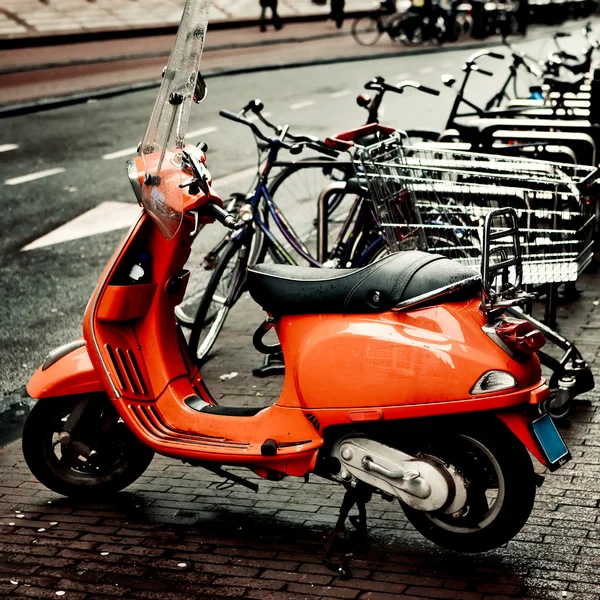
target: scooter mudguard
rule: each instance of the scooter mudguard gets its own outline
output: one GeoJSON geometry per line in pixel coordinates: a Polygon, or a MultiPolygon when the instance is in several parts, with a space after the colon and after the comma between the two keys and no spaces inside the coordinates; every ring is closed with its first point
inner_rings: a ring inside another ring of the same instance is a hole
{"type": "Polygon", "coordinates": [[[531,430],[531,417],[517,411],[500,411],[496,413],[498,417],[523,444],[540,463],[546,466],[550,465],[542,453],[537,442],[534,437],[531,430]]]}
{"type": "Polygon", "coordinates": [[[34,374],[27,384],[27,392],[31,397],[36,399],[100,392],[105,391],[92,364],[83,339],[80,339],[58,348],[52,351],[41,366],[34,374]]]}

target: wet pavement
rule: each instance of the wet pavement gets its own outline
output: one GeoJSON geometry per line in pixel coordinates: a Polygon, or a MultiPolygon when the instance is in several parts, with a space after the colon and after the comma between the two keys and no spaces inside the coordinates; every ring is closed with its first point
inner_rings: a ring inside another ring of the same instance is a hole
{"type": "MultiPolygon", "coordinates": [[[[221,478],[170,459],[157,458],[138,482],[106,503],[80,504],[47,491],[30,476],[17,441],[0,452],[0,592],[3,596],[78,599],[121,597],[175,600],[193,598],[249,598],[259,600],[312,600],[318,598],[343,598],[365,600],[390,600],[401,597],[469,600],[531,598],[594,600],[600,598],[600,414],[597,408],[598,393],[591,393],[577,406],[569,427],[563,430],[574,459],[556,473],[547,473],[544,485],[539,489],[533,514],[521,533],[505,547],[481,555],[462,555],[437,548],[411,529],[397,503],[374,500],[368,505],[369,543],[357,552],[351,562],[353,578],[345,582],[323,566],[321,558],[327,536],[334,525],[343,489],[313,477],[308,483],[294,477],[275,484],[251,476],[261,487],[257,494],[239,486],[225,487],[221,478]]],[[[250,371],[262,358],[251,347],[251,332],[264,316],[245,296],[235,308],[227,331],[203,371],[211,390],[222,404],[249,406],[269,404],[276,400],[283,378],[255,379],[250,371]],[[221,382],[220,375],[238,372],[237,376],[221,382]]],[[[600,275],[584,275],[579,286],[583,293],[577,302],[559,309],[560,332],[575,340],[593,367],[598,381],[598,337],[600,333],[600,275]]]]}

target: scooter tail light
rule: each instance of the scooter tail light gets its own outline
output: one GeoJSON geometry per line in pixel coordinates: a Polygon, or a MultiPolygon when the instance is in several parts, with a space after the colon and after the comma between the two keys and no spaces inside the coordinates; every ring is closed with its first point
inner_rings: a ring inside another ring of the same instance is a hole
{"type": "Polygon", "coordinates": [[[479,378],[471,390],[470,395],[476,395],[500,391],[517,387],[518,383],[513,375],[505,371],[493,370],[494,371],[489,371],[479,378]]]}
{"type": "Polygon", "coordinates": [[[504,320],[497,324],[495,328],[496,333],[500,339],[509,349],[518,354],[525,355],[531,355],[543,347],[546,342],[546,337],[527,320],[504,320]]]}

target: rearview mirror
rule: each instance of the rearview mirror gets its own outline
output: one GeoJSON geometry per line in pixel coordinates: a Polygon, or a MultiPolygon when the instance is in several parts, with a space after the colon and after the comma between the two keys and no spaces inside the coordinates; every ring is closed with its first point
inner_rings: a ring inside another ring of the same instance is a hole
{"type": "Polygon", "coordinates": [[[449,88],[453,87],[456,82],[456,80],[453,76],[448,74],[444,74],[441,78],[444,85],[449,88]]]}
{"type": "Polygon", "coordinates": [[[207,94],[207,86],[200,72],[198,72],[197,77],[196,83],[194,91],[193,99],[195,103],[199,103],[203,101],[207,94]]]}

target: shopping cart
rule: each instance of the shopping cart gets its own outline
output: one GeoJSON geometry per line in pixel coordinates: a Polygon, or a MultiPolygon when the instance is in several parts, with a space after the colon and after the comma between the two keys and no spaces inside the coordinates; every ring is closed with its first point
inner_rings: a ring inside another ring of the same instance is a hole
{"type": "Polygon", "coordinates": [[[391,250],[418,249],[440,253],[478,268],[481,258],[483,222],[489,211],[496,208],[513,207],[518,213],[523,269],[523,283],[532,285],[574,282],[592,260],[596,223],[596,199],[594,195],[581,191],[579,185],[596,173],[594,167],[545,162],[517,157],[509,157],[426,147],[422,145],[408,145],[401,133],[397,132],[387,139],[367,147],[354,147],[353,158],[361,180],[366,181],[377,217],[387,244],[391,250]]]}
{"type": "MultiPolygon", "coordinates": [[[[556,291],[559,284],[575,281],[592,260],[596,233],[596,203],[595,180],[599,178],[600,170],[592,167],[547,162],[524,158],[474,153],[420,144],[411,146],[400,132],[396,132],[369,146],[352,146],[351,151],[358,178],[367,186],[386,243],[392,251],[415,249],[439,253],[479,269],[483,250],[483,230],[486,217],[493,209],[511,207],[515,209],[518,221],[520,250],[522,258],[522,283],[534,287],[546,284],[546,325],[517,309],[510,309],[521,317],[526,317],[564,352],[562,358],[556,359],[546,353],[539,353],[542,363],[553,371],[550,383],[553,392],[569,387],[574,397],[595,387],[591,371],[574,344],[553,331],[556,314],[556,291]]],[[[496,251],[503,252],[501,242],[496,251]]]]}

